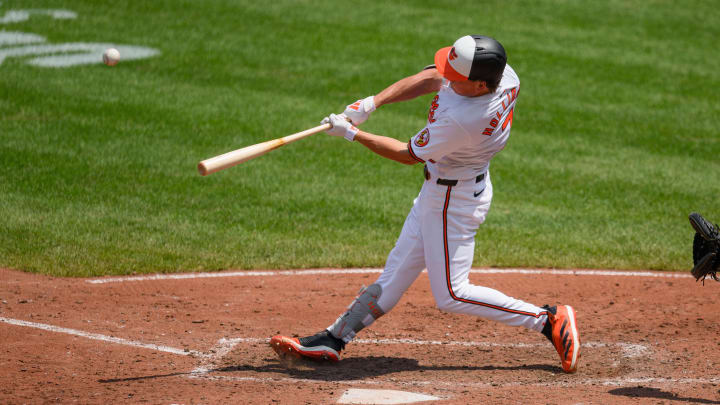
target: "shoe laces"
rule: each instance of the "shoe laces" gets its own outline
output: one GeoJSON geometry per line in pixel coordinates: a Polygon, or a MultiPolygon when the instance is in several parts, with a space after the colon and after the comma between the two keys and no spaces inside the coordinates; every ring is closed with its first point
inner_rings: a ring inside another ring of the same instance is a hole
{"type": "Polygon", "coordinates": [[[339,351],[344,350],[345,342],[341,339],[335,338],[329,331],[325,330],[311,336],[303,337],[298,339],[301,345],[308,347],[319,346],[327,346],[339,351]]]}

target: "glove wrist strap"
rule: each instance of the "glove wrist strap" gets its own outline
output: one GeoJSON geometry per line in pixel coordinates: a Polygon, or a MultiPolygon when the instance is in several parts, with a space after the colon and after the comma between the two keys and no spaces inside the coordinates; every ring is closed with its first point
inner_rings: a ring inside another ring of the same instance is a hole
{"type": "Polygon", "coordinates": [[[355,137],[359,131],[359,129],[353,125],[351,125],[346,131],[344,138],[351,142],[353,142],[355,137]]]}
{"type": "Polygon", "coordinates": [[[376,106],[374,100],[374,95],[367,97],[362,101],[364,110],[368,113],[370,113],[376,110],[376,106]]]}

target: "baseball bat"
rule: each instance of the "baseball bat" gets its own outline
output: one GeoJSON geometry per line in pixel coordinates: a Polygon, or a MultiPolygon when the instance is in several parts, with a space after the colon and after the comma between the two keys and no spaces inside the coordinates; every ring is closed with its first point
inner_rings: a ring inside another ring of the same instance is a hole
{"type": "Polygon", "coordinates": [[[249,146],[204,160],[198,163],[198,171],[203,176],[231,167],[263,155],[282,146],[317,133],[330,129],[332,125],[328,123],[283,137],[249,146]]]}

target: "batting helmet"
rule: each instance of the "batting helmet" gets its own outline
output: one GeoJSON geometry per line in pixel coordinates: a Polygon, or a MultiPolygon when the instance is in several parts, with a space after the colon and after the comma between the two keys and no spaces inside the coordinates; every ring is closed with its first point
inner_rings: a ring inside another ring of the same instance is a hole
{"type": "Polygon", "coordinates": [[[507,59],[504,47],[496,40],[490,37],[478,35],[467,35],[458,39],[453,46],[440,49],[435,55],[435,65],[439,72],[450,81],[482,80],[494,83],[499,83],[505,67],[507,59]]]}

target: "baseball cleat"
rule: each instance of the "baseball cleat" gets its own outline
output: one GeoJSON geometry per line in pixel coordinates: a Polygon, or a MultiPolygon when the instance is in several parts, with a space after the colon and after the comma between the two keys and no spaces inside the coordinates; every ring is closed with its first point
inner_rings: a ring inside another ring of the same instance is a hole
{"type": "Polygon", "coordinates": [[[344,347],[344,342],[340,339],[334,337],[326,330],[315,335],[301,338],[294,338],[278,335],[271,338],[270,345],[273,349],[280,357],[291,356],[295,358],[335,362],[339,361],[339,354],[344,347]]]}
{"type": "Polygon", "coordinates": [[[580,342],[574,310],[570,305],[563,305],[558,307],[546,307],[548,310],[548,321],[550,325],[550,339],[559,354],[561,361],[563,370],[567,373],[572,373],[576,372],[579,358],[580,358],[580,342]]]}

